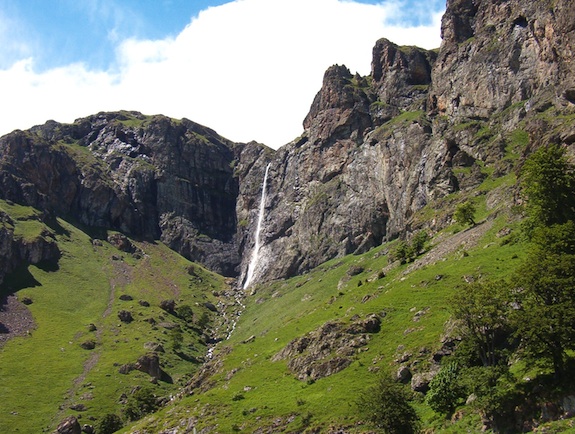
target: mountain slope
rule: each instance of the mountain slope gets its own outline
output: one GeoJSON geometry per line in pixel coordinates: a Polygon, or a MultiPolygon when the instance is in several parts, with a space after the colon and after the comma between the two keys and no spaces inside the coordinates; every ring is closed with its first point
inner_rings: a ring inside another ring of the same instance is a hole
{"type": "MultiPolygon", "coordinates": [[[[438,234],[415,262],[402,265],[391,258],[395,243],[387,244],[360,255],[352,255],[330,261],[304,275],[270,284],[258,285],[245,300],[246,307],[231,338],[219,344],[208,368],[210,375],[190,382],[189,396],[129,428],[126,432],[186,432],[184,427],[195,427],[198,432],[373,432],[358,413],[357,401],[384,372],[409,372],[406,382],[419,390],[426,388],[431,374],[438,371],[442,358],[449,355],[457,338],[450,327],[448,301],[465,281],[480,276],[494,278],[505,276],[521,263],[525,247],[522,243],[509,242],[517,233],[516,225],[509,209],[490,210],[477,227],[468,229],[455,225],[438,234]]],[[[421,402],[418,407],[427,428],[447,429],[421,402]]],[[[466,419],[449,427],[455,433],[471,421],[466,419]]],[[[479,431],[480,421],[475,420],[473,427],[479,431]]]]}
{"type": "MultiPolygon", "coordinates": [[[[449,300],[465,282],[509,276],[519,266],[527,248],[514,207],[521,204],[516,176],[525,160],[536,148],[559,143],[571,156],[575,135],[575,74],[572,67],[575,5],[569,0],[531,1],[449,0],[442,26],[443,42],[438,51],[398,46],[382,38],[374,45],[371,75],[362,77],[337,64],[330,68],[306,118],[302,135],[276,152],[258,143],[236,144],[193,122],[131,112],[102,113],[65,125],[52,122],[0,138],[0,251],[2,291],[27,302],[37,328],[21,338],[12,333],[0,354],[4,414],[1,431],[53,429],[64,415],[82,416],[99,424],[107,414],[121,414],[125,423],[143,416],[135,408],[167,407],[127,428],[127,432],[348,432],[371,432],[354,402],[387,370],[409,383],[425,429],[450,432],[473,431],[489,428],[481,413],[464,404],[452,423],[436,415],[422,399],[430,380],[460,341],[450,320],[449,300]],[[253,247],[263,177],[270,165],[263,219],[260,256],[250,289],[241,291],[253,247]],[[398,263],[398,248],[415,239],[422,229],[431,238],[412,264],[398,263]],[[476,206],[478,226],[468,229],[452,221],[456,209],[463,202],[476,206]],[[38,374],[50,381],[24,400],[38,374]],[[189,260],[236,280],[225,280],[189,260]],[[152,390],[146,402],[138,390],[152,390]],[[130,295],[134,300],[119,300],[119,294],[130,295]]],[[[554,402],[519,402],[513,418],[533,420],[528,429],[548,418],[542,409],[552,406],[567,415],[572,391],[566,387],[554,402]]],[[[527,389],[520,362],[512,363],[511,376],[527,389]]]]}
{"type": "Polygon", "coordinates": [[[212,329],[222,323],[207,306],[219,304],[214,294],[223,293],[227,287],[223,279],[184,259],[162,244],[143,241],[131,241],[117,233],[89,235],[59,218],[51,227],[40,222],[35,210],[1,202],[2,211],[13,216],[16,233],[25,232],[32,238],[34,230],[50,237],[62,253],[58,260],[46,259],[28,267],[22,266],[4,282],[0,315],[3,338],[7,337],[0,351],[0,389],[2,394],[0,432],[51,432],[65,415],[74,414],[88,424],[108,413],[118,413],[124,408],[137,387],[146,387],[152,379],[157,385],[153,393],[166,399],[187,383],[187,377],[197,369],[206,356],[207,344],[215,339],[212,329]],[[24,315],[33,319],[20,338],[14,336],[24,315]],[[160,307],[164,300],[174,300],[175,311],[168,311],[160,307]],[[19,301],[4,302],[15,291],[19,301]],[[183,306],[191,308],[185,316],[183,306]],[[10,314],[15,310],[19,314],[15,317],[10,314]]]}

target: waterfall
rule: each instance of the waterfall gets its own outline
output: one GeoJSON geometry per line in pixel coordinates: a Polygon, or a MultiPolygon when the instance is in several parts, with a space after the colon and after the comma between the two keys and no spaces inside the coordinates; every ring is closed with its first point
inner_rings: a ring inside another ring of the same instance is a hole
{"type": "Polygon", "coordinates": [[[243,286],[244,289],[248,288],[252,281],[255,269],[258,263],[259,258],[260,242],[260,234],[264,217],[265,209],[266,188],[267,184],[268,174],[271,163],[269,163],[266,167],[262,186],[262,190],[260,202],[259,211],[255,235],[255,241],[250,262],[248,267],[247,274],[245,282],[243,286]]]}

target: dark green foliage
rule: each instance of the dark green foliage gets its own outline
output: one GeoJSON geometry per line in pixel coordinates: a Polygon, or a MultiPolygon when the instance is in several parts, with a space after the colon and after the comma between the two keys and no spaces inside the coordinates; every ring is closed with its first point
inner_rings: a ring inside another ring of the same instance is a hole
{"type": "Polygon", "coordinates": [[[522,191],[526,199],[525,208],[527,216],[527,225],[528,231],[535,227],[566,223],[567,221],[575,219],[575,178],[574,167],[567,159],[565,149],[556,145],[550,145],[539,149],[530,156],[525,162],[521,172],[521,183],[522,191]]]}
{"type": "Polygon", "coordinates": [[[151,413],[159,407],[157,398],[151,388],[147,387],[143,387],[138,389],[129,396],[124,410],[124,414],[127,420],[132,421],[138,420],[147,414],[151,413]]]}
{"type": "Polygon", "coordinates": [[[387,434],[409,434],[418,432],[420,421],[416,412],[410,403],[410,397],[404,386],[398,383],[394,382],[390,375],[383,375],[377,383],[364,392],[357,402],[358,409],[364,418],[387,434]]]}
{"type": "Polygon", "coordinates": [[[167,300],[162,300],[160,303],[160,308],[169,313],[173,314],[175,313],[176,303],[173,299],[169,299],[167,300]]]}
{"type": "Polygon", "coordinates": [[[174,351],[179,351],[182,347],[183,335],[182,331],[178,328],[175,328],[171,330],[170,329],[169,338],[171,346],[174,351]]]}
{"type": "Polygon", "coordinates": [[[513,422],[510,417],[513,413],[515,407],[520,401],[517,390],[512,382],[512,378],[506,365],[499,365],[497,366],[472,366],[461,369],[459,381],[461,385],[468,394],[474,397],[472,406],[479,410],[490,419],[499,427],[504,427],[513,422]]]}
{"type": "Polygon", "coordinates": [[[197,321],[197,324],[200,329],[202,329],[206,327],[209,323],[210,319],[208,314],[206,312],[202,312],[202,313],[197,321]]]}
{"type": "Polygon", "coordinates": [[[524,357],[531,361],[546,361],[550,362],[557,377],[561,377],[564,373],[568,350],[575,350],[575,278],[575,225],[572,221],[565,224],[536,229],[533,234],[534,245],[526,261],[517,274],[518,290],[516,294],[516,302],[519,307],[514,316],[517,337],[521,339],[521,350],[524,357]]]}
{"type": "Polygon", "coordinates": [[[188,305],[182,305],[177,308],[177,313],[178,317],[189,323],[193,322],[193,312],[192,308],[188,305]]]}
{"type": "Polygon", "coordinates": [[[232,401],[239,401],[245,399],[245,397],[242,393],[238,392],[232,396],[232,401]]]}
{"type": "Polygon", "coordinates": [[[407,262],[409,246],[408,245],[405,241],[401,240],[390,253],[390,260],[395,261],[400,261],[403,265],[403,263],[407,262]]]}
{"type": "Polygon", "coordinates": [[[438,413],[449,415],[453,412],[456,407],[464,402],[465,396],[465,390],[459,382],[460,376],[460,370],[459,365],[455,362],[452,362],[442,367],[438,374],[434,377],[430,383],[430,389],[426,396],[426,401],[431,408],[438,413]]]}
{"type": "Polygon", "coordinates": [[[425,245],[429,239],[429,234],[425,231],[418,231],[413,237],[411,241],[410,249],[411,256],[415,257],[419,255],[424,249],[425,245]]]}
{"type": "Polygon", "coordinates": [[[420,255],[424,248],[426,243],[429,239],[429,235],[424,231],[420,231],[412,237],[411,243],[401,240],[390,253],[391,260],[397,260],[404,264],[404,263],[413,261],[416,257],[420,255]]]}
{"type": "Polygon", "coordinates": [[[454,218],[458,223],[465,224],[469,224],[475,227],[476,223],[474,218],[476,211],[475,205],[472,202],[468,201],[464,203],[457,206],[454,214],[454,218]]]}
{"type": "Polygon", "coordinates": [[[473,406],[499,425],[505,423],[505,415],[513,409],[515,398],[512,385],[507,391],[501,384],[509,382],[509,358],[515,347],[511,339],[514,330],[511,319],[513,308],[510,283],[503,280],[475,282],[460,288],[450,303],[454,318],[458,321],[462,340],[455,353],[453,362],[442,369],[430,385],[429,405],[436,411],[447,414],[453,411],[456,405],[462,403],[464,398],[470,395],[474,396],[473,406]]]}
{"type": "Polygon", "coordinates": [[[119,430],[123,427],[123,423],[121,419],[117,414],[109,413],[102,417],[95,425],[95,432],[98,434],[111,434],[119,430]]]}
{"type": "Polygon", "coordinates": [[[575,314],[575,222],[575,168],[567,159],[565,149],[557,145],[551,145],[539,149],[526,160],[521,173],[521,184],[523,193],[527,200],[524,206],[527,216],[525,228],[531,239],[533,246],[523,266],[517,274],[518,290],[516,294],[516,302],[519,307],[514,316],[517,336],[521,339],[521,351],[523,356],[532,362],[548,361],[552,366],[556,377],[562,378],[567,360],[567,351],[575,349],[575,325],[573,321],[575,314]]]}
{"type": "Polygon", "coordinates": [[[506,338],[511,332],[509,321],[510,303],[510,296],[508,285],[504,280],[495,282],[475,282],[460,288],[451,302],[454,318],[460,322],[460,327],[463,340],[471,356],[477,357],[483,366],[494,366],[507,360],[506,349],[506,338]]]}

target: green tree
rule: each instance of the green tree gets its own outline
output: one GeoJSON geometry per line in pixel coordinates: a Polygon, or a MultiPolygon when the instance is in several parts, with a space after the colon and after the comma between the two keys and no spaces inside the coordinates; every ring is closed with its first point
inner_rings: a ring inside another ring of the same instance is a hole
{"type": "Polygon", "coordinates": [[[136,390],[133,394],[129,395],[124,410],[124,414],[127,420],[133,421],[137,420],[154,411],[159,407],[157,398],[153,391],[148,387],[143,387],[136,390]]]}
{"type": "Polygon", "coordinates": [[[188,323],[192,322],[194,317],[192,308],[189,305],[185,304],[184,305],[178,306],[177,311],[176,309],[178,317],[182,319],[188,323]]]}
{"type": "Polygon", "coordinates": [[[180,328],[178,327],[174,327],[176,328],[171,329],[169,333],[169,341],[173,350],[177,352],[181,350],[182,346],[183,338],[183,334],[180,328]]]}
{"type": "Polygon", "coordinates": [[[404,386],[398,383],[394,382],[390,375],[382,375],[378,382],[363,393],[357,402],[358,408],[363,417],[387,434],[411,434],[419,431],[420,420],[415,410],[411,405],[409,395],[404,386]]]}
{"type": "Polygon", "coordinates": [[[457,206],[454,214],[454,218],[458,223],[467,224],[474,226],[476,225],[474,218],[476,211],[475,205],[471,201],[466,201],[466,202],[457,206]]]}
{"type": "Polygon", "coordinates": [[[404,240],[400,240],[395,247],[390,253],[390,259],[393,261],[398,260],[401,264],[405,264],[408,258],[408,254],[409,246],[404,240]]]}
{"type": "Polygon", "coordinates": [[[563,377],[565,370],[569,350],[575,350],[575,223],[571,221],[565,224],[536,228],[532,234],[533,245],[524,264],[518,271],[516,279],[518,289],[515,294],[516,303],[519,308],[514,312],[514,322],[517,336],[521,342],[520,350],[524,358],[534,362],[546,361],[551,365],[557,378],[563,377]]]}
{"type": "Polygon", "coordinates": [[[431,408],[438,413],[448,415],[452,414],[455,408],[464,402],[465,394],[465,390],[459,382],[460,376],[460,368],[457,362],[450,362],[441,368],[437,375],[432,380],[429,385],[430,389],[426,395],[426,401],[431,408]]]}
{"type": "Polygon", "coordinates": [[[575,175],[574,166],[567,160],[566,149],[554,144],[546,147],[541,147],[527,158],[522,168],[520,176],[522,194],[526,200],[524,207],[527,217],[527,228],[531,229],[540,226],[550,226],[554,224],[562,224],[575,218],[575,175]]]}
{"type": "Polygon", "coordinates": [[[202,313],[198,319],[197,322],[198,327],[201,329],[202,329],[206,328],[210,321],[209,315],[205,312],[202,312],[202,313]]]}
{"type": "Polygon", "coordinates": [[[510,310],[509,305],[511,299],[508,284],[504,281],[496,281],[494,282],[475,282],[460,288],[450,303],[454,318],[460,322],[460,328],[463,340],[463,345],[468,347],[469,351],[478,358],[483,366],[494,366],[506,360],[506,338],[511,332],[509,317],[510,310]]]}
{"type": "Polygon", "coordinates": [[[95,425],[95,430],[97,434],[112,434],[119,430],[123,427],[123,423],[120,417],[115,414],[110,413],[103,416],[95,425]]]}
{"type": "Polygon", "coordinates": [[[427,232],[422,230],[416,233],[412,238],[410,244],[403,240],[400,240],[395,247],[390,253],[390,258],[392,261],[397,260],[403,264],[415,260],[420,254],[429,238],[427,232]]]}
{"type": "Polygon", "coordinates": [[[421,230],[414,235],[411,240],[408,251],[408,255],[412,258],[416,258],[423,250],[426,244],[429,239],[429,236],[427,232],[423,230],[421,230]]]}
{"type": "MultiPolygon", "coordinates": [[[[460,372],[459,382],[467,394],[472,394],[476,397],[471,406],[476,408],[492,422],[494,426],[499,428],[508,427],[510,421],[514,422],[515,409],[521,397],[517,396],[517,391],[513,386],[514,377],[509,372],[508,366],[501,364],[497,366],[473,366],[463,367],[460,372]]],[[[503,429],[500,432],[514,432],[503,429]]]]}

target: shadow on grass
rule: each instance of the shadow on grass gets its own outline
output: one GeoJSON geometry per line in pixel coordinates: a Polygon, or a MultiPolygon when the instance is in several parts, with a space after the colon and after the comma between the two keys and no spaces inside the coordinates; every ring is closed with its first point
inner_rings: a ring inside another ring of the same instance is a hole
{"type": "Polygon", "coordinates": [[[166,372],[164,370],[160,370],[160,373],[161,375],[159,379],[161,381],[169,384],[173,384],[173,380],[171,376],[166,372]]]}
{"type": "Polygon", "coordinates": [[[188,362],[195,363],[200,363],[200,362],[197,358],[193,356],[180,351],[176,351],[175,354],[182,359],[188,362]]]}
{"type": "Polygon", "coordinates": [[[30,288],[35,287],[42,286],[41,283],[36,280],[29,270],[29,266],[26,264],[18,267],[18,268],[5,278],[4,283],[0,287],[0,296],[13,294],[24,288],[30,288]]]}

